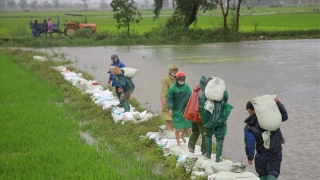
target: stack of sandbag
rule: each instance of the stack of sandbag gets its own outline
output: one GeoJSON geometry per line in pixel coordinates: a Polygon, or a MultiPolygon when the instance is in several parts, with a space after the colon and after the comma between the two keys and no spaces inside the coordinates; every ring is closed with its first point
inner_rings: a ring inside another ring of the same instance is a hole
{"type": "Polygon", "coordinates": [[[134,111],[134,108],[132,107],[130,107],[131,111],[129,112],[123,112],[124,110],[123,108],[115,107],[114,106],[111,114],[115,123],[122,121],[122,125],[123,124],[129,121],[132,122],[136,123],[140,123],[148,121],[153,115],[149,112],[146,110],[142,112],[134,111]]]}
{"type": "Polygon", "coordinates": [[[104,90],[96,89],[94,90],[87,90],[83,93],[87,93],[90,94],[92,99],[95,103],[96,104],[100,106],[104,109],[107,109],[118,104],[119,102],[110,90],[104,90]]]}
{"type": "Polygon", "coordinates": [[[103,87],[95,80],[91,81],[93,80],[87,80],[82,78],[82,79],[79,80],[77,86],[84,91],[87,90],[93,90],[98,89],[103,90],[103,87]]]}
{"type": "MultiPolygon", "coordinates": [[[[146,136],[143,136],[143,138],[147,138],[154,139],[160,148],[162,148],[164,156],[168,156],[173,155],[177,156],[177,164],[175,165],[184,167],[187,172],[192,174],[192,178],[195,179],[199,176],[211,178],[214,177],[212,180],[235,180],[260,180],[255,174],[246,171],[246,166],[248,166],[238,162],[235,163],[230,160],[223,159],[221,162],[217,163],[214,158],[210,159],[206,159],[201,152],[201,147],[198,145],[195,146],[195,153],[190,153],[188,147],[188,139],[186,136],[187,142],[185,143],[181,143],[181,146],[177,146],[174,134],[174,132],[166,132],[166,126],[159,126],[159,132],[148,132],[146,136]]],[[[215,153],[210,156],[215,157],[215,153]]]]}
{"type": "Polygon", "coordinates": [[[215,180],[259,180],[261,179],[254,174],[250,172],[234,173],[235,172],[222,171],[218,172],[215,176],[215,180]]]}
{"type": "MultiPolygon", "coordinates": [[[[153,115],[146,111],[141,112],[135,111],[133,106],[130,112],[124,112],[124,109],[116,106],[120,101],[115,97],[111,91],[107,90],[104,91],[102,86],[100,85],[98,81],[94,80],[87,80],[83,78],[81,73],[76,73],[69,70],[63,66],[58,67],[51,67],[53,68],[61,73],[67,81],[71,82],[75,86],[82,90],[83,92],[91,95],[91,99],[98,105],[104,109],[113,108],[111,114],[113,118],[114,122],[123,121],[122,124],[128,121],[134,122],[135,123],[139,123],[148,121],[153,115]]],[[[138,70],[131,68],[122,68],[126,75],[132,78],[137,74],[138,70]]]]}

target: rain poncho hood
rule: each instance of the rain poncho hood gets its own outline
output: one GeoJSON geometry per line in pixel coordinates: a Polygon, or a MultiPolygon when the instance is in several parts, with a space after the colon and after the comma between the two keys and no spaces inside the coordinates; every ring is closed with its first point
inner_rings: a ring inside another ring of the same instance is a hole
{"type": "Polygon", "coordinates": [[[169,68],[169,72],[168,72],[171,76],[171,74],[173,70],[177,70],[178,72],[178,67],[174,65],[171,65],[169,68]]]}

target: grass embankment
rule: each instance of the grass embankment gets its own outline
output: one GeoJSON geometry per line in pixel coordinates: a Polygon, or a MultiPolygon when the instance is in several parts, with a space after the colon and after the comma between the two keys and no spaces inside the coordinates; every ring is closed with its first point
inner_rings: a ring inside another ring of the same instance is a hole
{"type": "MultiPolygon", "coordinates": [[[[189,30],[183,32],[172,29],[165,28],[165,24],[167,20],[173,12],[172,10],[166,10],[161,12],[161,16],[157,20],[153,20],[152,10],[145,10],[141,11],[143,18],[140,22],[140,25],[134,24],[131,25],[131,35],[129,38],[123,28],[119,30],[116,27],[116,20],[112,18],[113,13],[111,10],[101,11],[78,11],[73,13],[84,14],[88,16],[88,22],[98,24],[98,28],[96,33],[92,34],[88,32],[79,32],[75,36],[67,37],[63,35],[54,34],[54,39],[47,39],[43,34],[41,38],[35,40],[30,35],[29,22],[37,18],[40,22],[45,18],[52,17],[53,22],[57,22],[55,16],[60,15],[60,30],[65,30],[63,25],[67,20],[67,16],[61,11],[17,12],[4,12],[0,14],[1,21],[0,28],[0,38],[9,38],[11,42],[1,42],[0,46],[48,47],[59,46],[91,46],[114,45],[161,44],[179,44],[202,43],[227,42],[232,41],[248,40],[265,39],[269,40],[273,39],[320,38],[320,12],[312,12],[312,8],[319,8],[319,5],[312,6],[287,6],[275,8],[263,7],[256,7],[249,10],[242,7],[240,22],[239,34],[230,31],[225,33],[221,29],[223,20],[220,9],[209,11],[205,13],[199,12],[198,18],[196,26],[191,25],[189,30]]],[[[85,18],[72,17],[70,21],[83,21],[85,18]]],[[[232,27],[231,21],[232,16],[230,11],[229,18],[229,27],[232,27]]]]}
{"type": "MultiPolygon", "coordinates": [[[[66,61],[55,61],[51,60],[43,62],[33,60],[32,56],[40,52],[4,49],[0,51],[1,60],[0,65],[0,115],[0,133],[0,179],[144,179],[149,180],[162,179],[183,179],[190,177],[180,168],[175,168],[175,157],[165,158],[162,152],[152,140],[140,141],[139,136],[144,135],[149,131],[157,131],[157,126],[161,124],[160,117],[155,117],[145,124],[132,124],[128,123],[124,125],[114,124],[109,110],[104,110],[93,103],[89,95],[83,94],[79,89],[74,87],[62,77],[60,73],[49,67],[56,66],[66,63],[66,61]],[[80,132],[88,132],[96,139],[96,143],[90,145],[81,137],[80,132]],[[155,166],[161,164],[166,175],[157,175],[153,173],[155,166]]],[[[138,107],[139,103],[131,98],[131,103],[138,107]]]]}

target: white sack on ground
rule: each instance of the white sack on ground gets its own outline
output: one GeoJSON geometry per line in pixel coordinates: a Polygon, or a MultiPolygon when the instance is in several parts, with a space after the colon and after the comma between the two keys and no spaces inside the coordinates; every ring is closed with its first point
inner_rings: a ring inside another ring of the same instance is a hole
{"type": "MultiPolygon", "coordinates": [[[[195,146],[195,153],[190,153],[188,147],[188,142],[185,143],[181,142],[181,146],[177,146],[174,134],[174,132],[166,132],[165,124],[164,126],[159,126],[159,132],[148,132],[144,138],[148,137],[150,139],[154,139],[158,146],[162,149],[164,156],[168,156],[173,155],[178,156],[177,161],[177,166],[183,166],[186,170],[188,172],[192,173],[192,176],[207,176],[214,177],[215,173],[223,171],[232,171],[239,172],[237,177],[243,177],[244,179],[250,178],[250,180],[256,180],[254,174],[249,173],[250,177],[247,172],[242,172],[246,170],[246,166],[242,163],[234,163],[230,160],[223,160],[219,163],[215,162],[215,154],[211,154],[212,159],[205,159],[201,152],[201,147],[198,145],[195,146]],[[253,174],[253,179],[251,176],[253,174]]],[[[188,141],[189,139],[187,136],[186,138],[188,141]]]]}
{"type": "Polygon", "coordinates": [[[223,97],[224,92],[226,88],[225,83],[221,78],[215,77],[207,83],[207,85],[205,89],[205,95],[208,100],[221,101],[223,97]]]}
{"type": "MultiPolygon", "coordinates": [[[[103,109],[107,109],[113,107],[112,113],[111,114],[115,123],[121,120],[123,121],[122,123],[126,122],[127,121],[132,121],[135,123],[139,123],[148,121],[153,115],[150,113],[146,111],[141,112],[135,111],[134,110],[135,108],[131,106],[131,112],[129,112],[121,113],[125,111],[124,110],[123,108],[116,107],[117,104],[119,104],[119,100],[115,97],[111,91],[107,90],[103,91],[103,87],[101,85],[100,86],[98,81],[94,80],[87,80],[82,78],[82,74],[69,71],[66,67],[62,66],[58,66],[60,67],[53,67],[54,69],[58,71],[63,75],[66,80],[70,81],[73,85],[84,91],[81,93],[85,93],[91,95],[91,99],[98,105],[102,107],[103,109]]],[[[130,68],[129,72],[132,73],[136,73],[137,70],[130,68]]]]}
{"type": "Polygon", "coordinates": [[[37,55],[33,56],[34,61],[35,60],[45,61],[48,59],[44,56],[40,56],[37,55]]]}
{"type": "Polygon", "coordinates": [[[133,111],[121,113],[121,111],[115,110],[113,110],[111,114],[115,123],[120,122],[118,121],[123,121],[122,124],[129,121],[136,123],[140,123],[148,121],[152,116],[152,114],[146,111],[141,112],[141,113],[137,111],[133,111]]]}
{"type": "Polygon", "coordinates": [[[253,104],[258,121],[261,128],[269,131],[273,131],[277,130],[280,126],[282,121],[282,117],[277,105],[275,101],[274,102],[275,95],[265,95],[257,97],[250,101],[253,104]]]}
{"type": "Polygon", "coordinates": [[[79,88],[81,88],[83,90],[91,90],[98,89],[103,90],[103,87],[100,85],[92,85],[94,84],[92,83],[97,81],[93,81],[84,79],[80,79],[78,84],[79,88]]]}
{"type": "Polygon", "coordinates": [[[150,138],[151,139],[171,139],[176,141],[175,138],[174,130],[173,132],[168,132],[168,131],[164,133],[158,132],[148,132],[146,136],[150,138]]]}
{"type": "Polygon", "coordinates": [[[123,70],[125,78],[126,77],[131,78],[131,79],[135,77],[138,72],[138,70],[133,68],[128,67],[124,67],[119,69],[123,70]]]}
{"type": "Polygon", "coordinates": [[[260,180],[260,178],[256,176],[256,175],[250,172],[236,173],[224,171],[221,171],[217,173],[215,177],[215,180],[236,180],[234,179],[241,180],[260,180]]]}
{"type": "Polygon", "coordinates": [[[56,67],[51,67],[54,69],[60,72],[65,71],[68,69],[64,66],[58,66],[56,67]]]}

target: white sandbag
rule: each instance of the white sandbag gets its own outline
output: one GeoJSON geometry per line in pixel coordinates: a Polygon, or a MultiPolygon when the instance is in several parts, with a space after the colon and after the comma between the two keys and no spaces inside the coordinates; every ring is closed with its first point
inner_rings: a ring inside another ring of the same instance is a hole
{"type": "Polygon", "coordinates": [[[260,180],[259,177],[258,177],[254,174],[250,172],[234,173],[235,172],[221,171],[217,173],[215,177],[215,180],[232,180],[236,179],[247,180],[260,180]]]}
{"type": "Polygon", "coordinates": [[[37,56],[33,56],[34,61],[35,60],[45,61],[48,59],[44,56],[39,56],[35,55],[37,56]]]}
{"type": "Polygon", "coordinates": [[[224,92],[226,88],[225,83],[221,78],[215,77],[207,83],[207,85],[205,89],[205,93],[206,97],[208,100],[221,101],[223,97],[224,92]]]}
{"type": "Polygon", "coordinates": [[[133,68],[127,67],[123,67],[125,68],[121,68],[119,69],[123,70],[125,78],[126,77],[131,78],[131,79],[135,77],[135,76],[138,72],[138,70],[133,68]]]}
{"type": "Polygon", "coordinates": [[[212,164],[211,166],[214,172],[217,173],[221,171],[231,171],[232,167],[233,164],[228,162],[229,163],[220,163],[212,164]]]}
{"type": "Polygon", "coordinates": [[[227,166],[229,165],[232,166],[233,162],[229,160],[223,160],[220,162],[219,163],[215,162],[215,154],[211,154],[211,159],[206,159],[203,157],[202,159],[202,157],[197,160],[200,162],[196,162],[200,164],[197,164],[197,165],[204,168],[207,175],[209,175],[215,173],[216,173],[222,170],[227,166]]]}
{"type": "Polygon", "coordinates": [[[92,85],[92,81],[90,79],[89,81],[85,79],[81,79],[77,82],[79,82],[77,86],[84,91],[89,90],[94,90],[96,89],[103,90],[103,87],[100,85],[92,85]]]}
{"type": "Polygon", "coordinates": [[[64,66],[59,66],[57,67],[51,67],[54,69],[60,72],[65,71],[68,69],[64,66]]]}
{"type": "Polygon", "coordinates": [[[253,104],[258,121],[261,128],[269,131],[273,131],[277,130],[280,126],[282,121],[282,117],[278,107],[275,101],[274,102],[275,95],[264,95],[255,98],[250,102],[253,104]]]}
{"type": "Polygon", "coordinates": [[[206,173],[203,171],[192,171],[192,176],[197,176],[194,178],[199,177],[206,177],[206,173]]]}
{"type": "Polygon", "coordinates": [[[149,121],[149,120],[153,115],[150,113],[146,111],[141,112],[135,111],[134,112],[134,107],[130,106],[131,111],[129,112],[123,112],[124,109],[123,108],[113,107],[112,113],[111,114],[115,123],[119,122],[117,121],[122,121],[122,124],[129,121],[135,123],[140,123],[149,121]]]}

